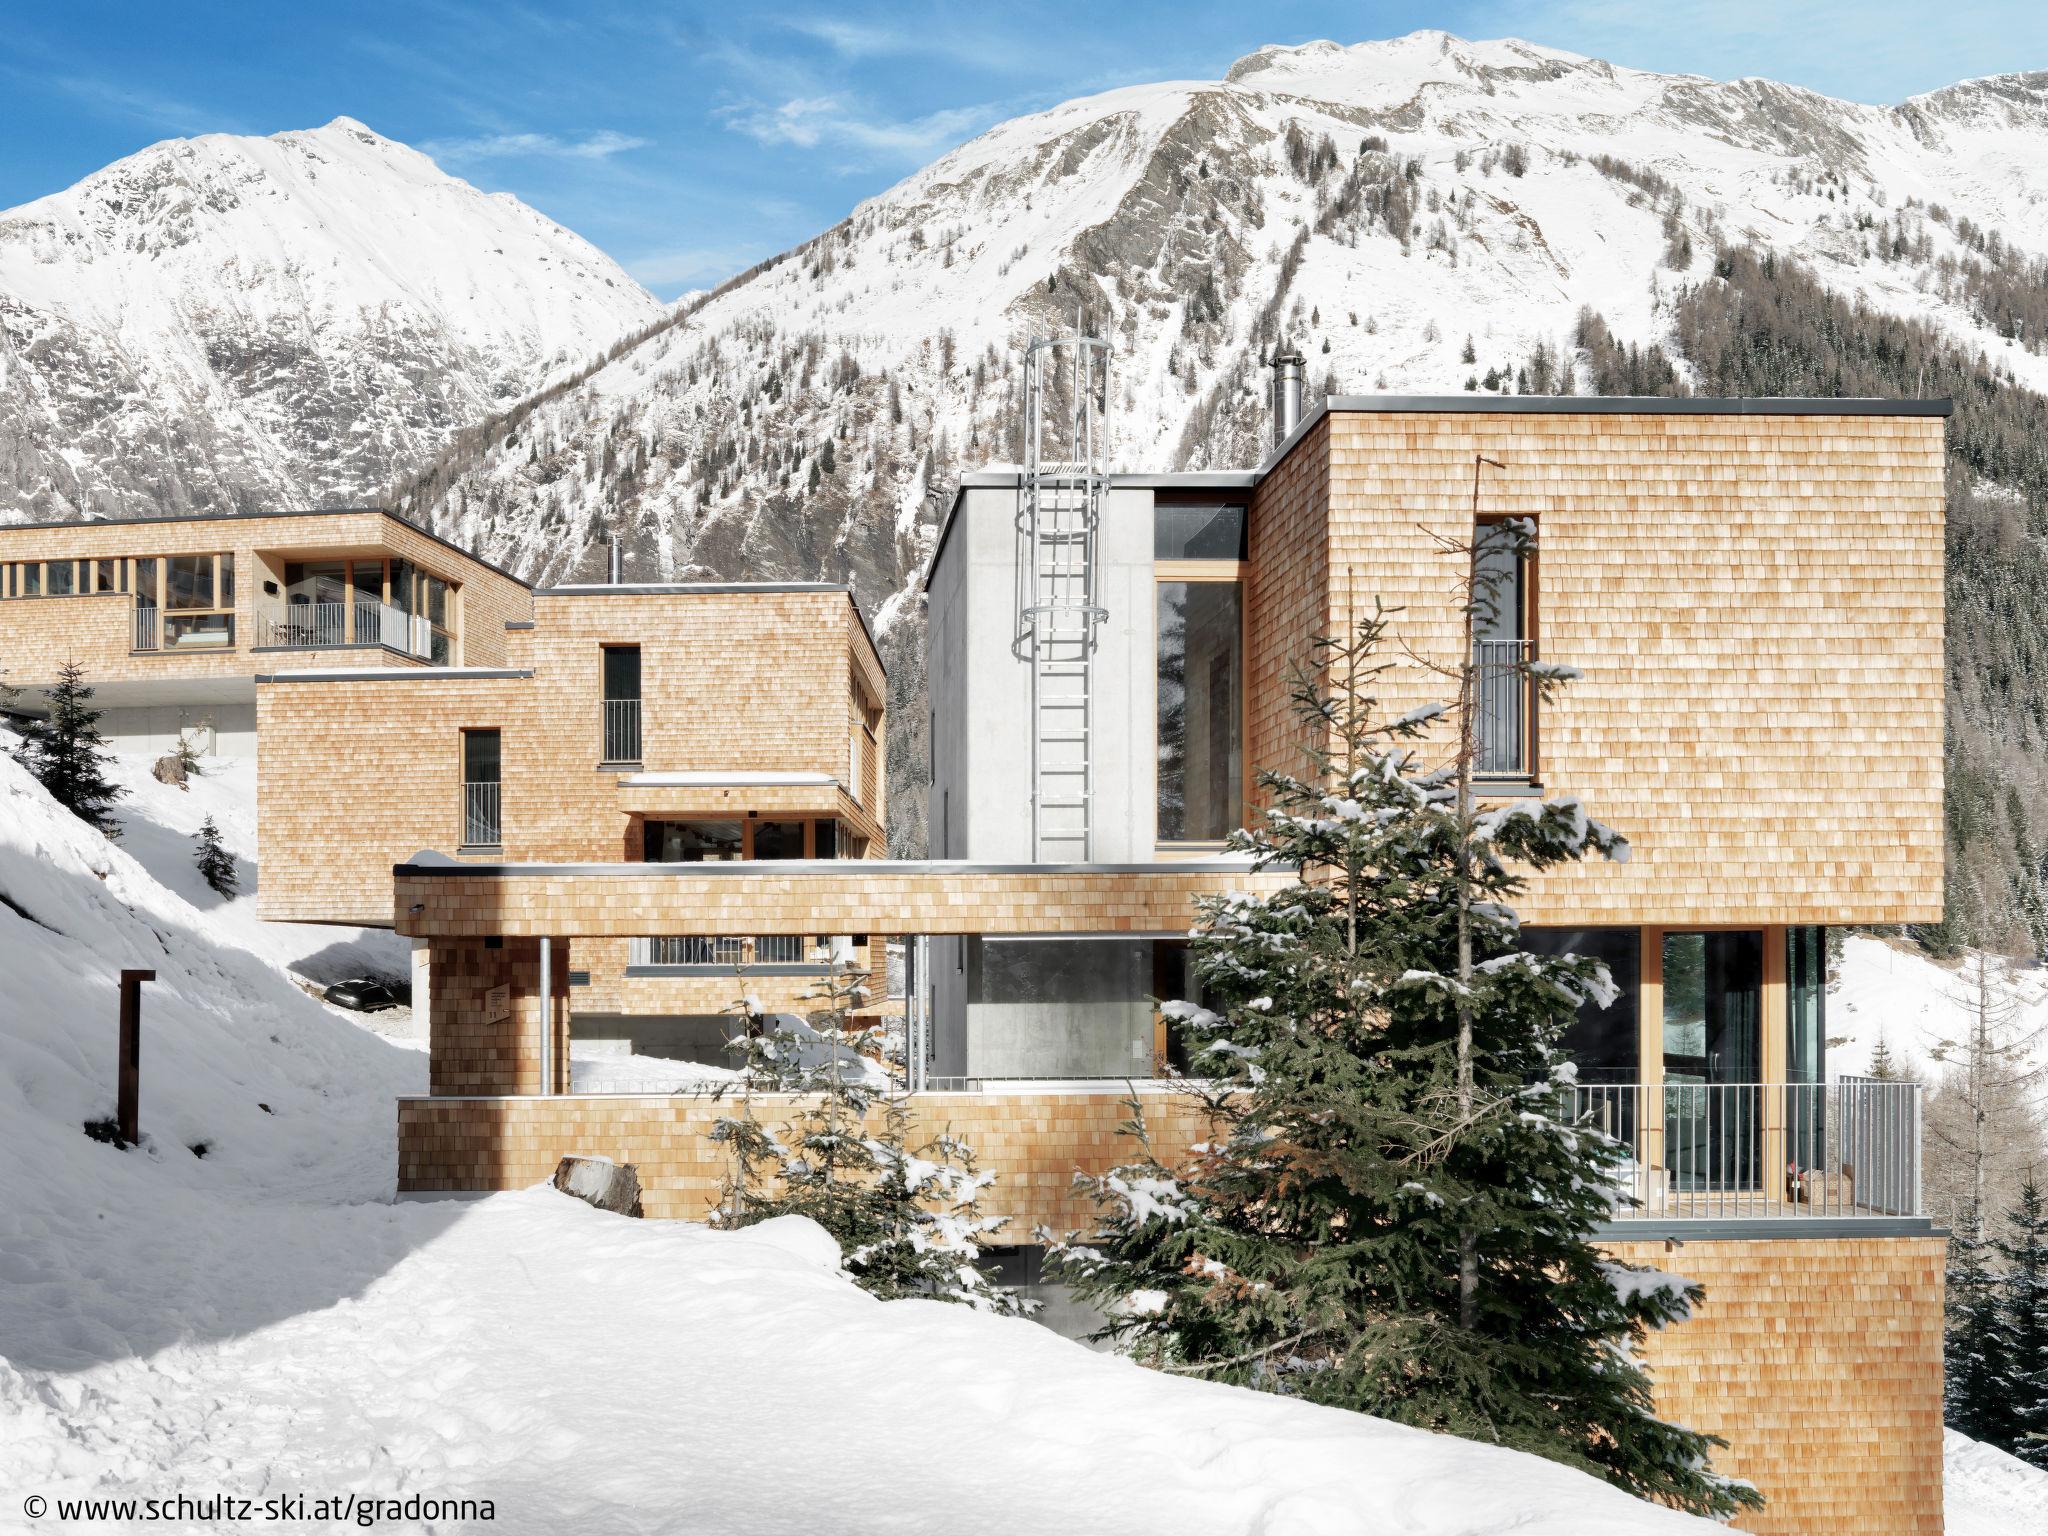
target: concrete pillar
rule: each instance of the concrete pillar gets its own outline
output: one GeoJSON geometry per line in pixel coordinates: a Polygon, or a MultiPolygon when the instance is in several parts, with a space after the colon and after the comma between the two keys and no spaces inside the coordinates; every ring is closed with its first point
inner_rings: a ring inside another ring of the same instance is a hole
{"type": "Polygon", "coordinates": [[[544,936],[539,939],[539,977],[538,982],[540,1043],[540,1092],[544,1097],[555,1092],[553,1011],[552,1000],[552,940],[544,936]]]}
{"type": "Polygon", "coordinates": [[[424,938],[414,938],[411,942],[411,963],[410,972],[412,1004],[412,1037],[431,1041],[432,966],[430,941],[424,938]]]}

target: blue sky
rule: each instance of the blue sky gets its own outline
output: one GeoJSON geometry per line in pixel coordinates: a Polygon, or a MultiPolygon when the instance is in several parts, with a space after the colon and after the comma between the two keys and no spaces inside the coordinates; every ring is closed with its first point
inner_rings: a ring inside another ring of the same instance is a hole
{"type": "Polygon", "coordinates": [[[1469,37],[1518,36],[1644,68],[1779,78],[1862,101],[1889,102],[1966,77],[2048,66],[2048,5],[2036,0],[1524,0],[1459,3],[1150,3],[771,6],[596,0],[588,4],[472,3],[468,0],[74,3],[52,6],[0,0],[0,208],[58,189],[155,139],[206,132],[269,133],[350,115],[435,155],[444,167],[490,190],[509,190],[595,242],[663,297],[713,281],[827,227],[857,202],[997,120],[1115,85],[1168,78],[1214,78],[1259,44],[1330,37],[1349,42],[1436,25],[1469,37]]]}

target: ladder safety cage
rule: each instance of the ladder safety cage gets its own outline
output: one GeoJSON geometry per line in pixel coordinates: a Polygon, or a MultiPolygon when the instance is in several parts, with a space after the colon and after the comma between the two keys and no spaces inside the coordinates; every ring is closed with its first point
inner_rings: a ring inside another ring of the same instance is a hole
{"type": "Polygon", "coordinates": [[[1096,596],[1096,543],[1108,480],[1107,414],[1111,388],[1109,342],[1079,333],[1031,341],[1025,355],[1022,496],[1018,511],[1021,605],[1015,652],[1030,666],[1032,857],[1034,862],[1086,862],[1092,853],[1093,758],[1092,670],[1100,626],[1108,615],[1096,596]]]}

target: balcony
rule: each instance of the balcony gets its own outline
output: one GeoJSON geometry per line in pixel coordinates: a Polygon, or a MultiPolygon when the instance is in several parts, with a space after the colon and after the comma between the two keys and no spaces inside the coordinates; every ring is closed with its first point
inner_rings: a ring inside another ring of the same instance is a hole
{"type": "Polygon", "coordinates": [[[1700,1221],[1921,1219],[1924,1215],[1921,1191],[1922,1084],[1851,1077],[1825,1084],[1581,1084],[1566,1090],[1565,1114],[1620,1141],[1628,1153],[1623,1186],[1617,1193],[1616,1220],[1700,1221]]]}
{"type": "Polygon", "coordinates": [[[261,646],[288,649],[330,649],[348,647],[380,646],[415,658],[428,659],[432,648],[432,628],[425,616],[409,615],[389,603],[359,599],[352,602],[322,601],[267,603],[260,606],[256,616],[261,646]]]}
{"type": "Polygon", "coordinates": [[[1474,698],[1477,756],[1473,770],[1481,778],[1526,778],[1534,772],[1534,693],[1527,666],[1532,659],[1530,642],[1522,639],[1481,639],[1474,642],[1475,692],[1474,698]]]}
{"type": "Polygon", "coordinates": [[[638,765],[641,761],[641,702],[637,697],[602,700],[602,763],[609,765],[638,765]]]}
{"type": "Polygon", "coordinates": [[[498,780],[477,781],[464,781],[462,788],[463,833],[462,846],[470,848],[496,848],[501,846],[501,784],[498,780]]]}

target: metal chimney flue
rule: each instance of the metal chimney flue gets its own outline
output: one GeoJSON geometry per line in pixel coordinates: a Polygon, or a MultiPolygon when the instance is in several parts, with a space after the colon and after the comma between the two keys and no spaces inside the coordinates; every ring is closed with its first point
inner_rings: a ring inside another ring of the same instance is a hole
{"type": "Polygon", "coordinates": [[[608,582],[613,585],[623,584],[623,556],[621,539],[616,533],[608,536],[608,582]]]}
{"type": "Polygon", "coordinates": [[[1272,447],[1277,451],[1299,424],[1302,412],[1304,357],[1282,344],[1276,348],[1270,363],[1273,374],[1271,383],[1272,447]]]}

